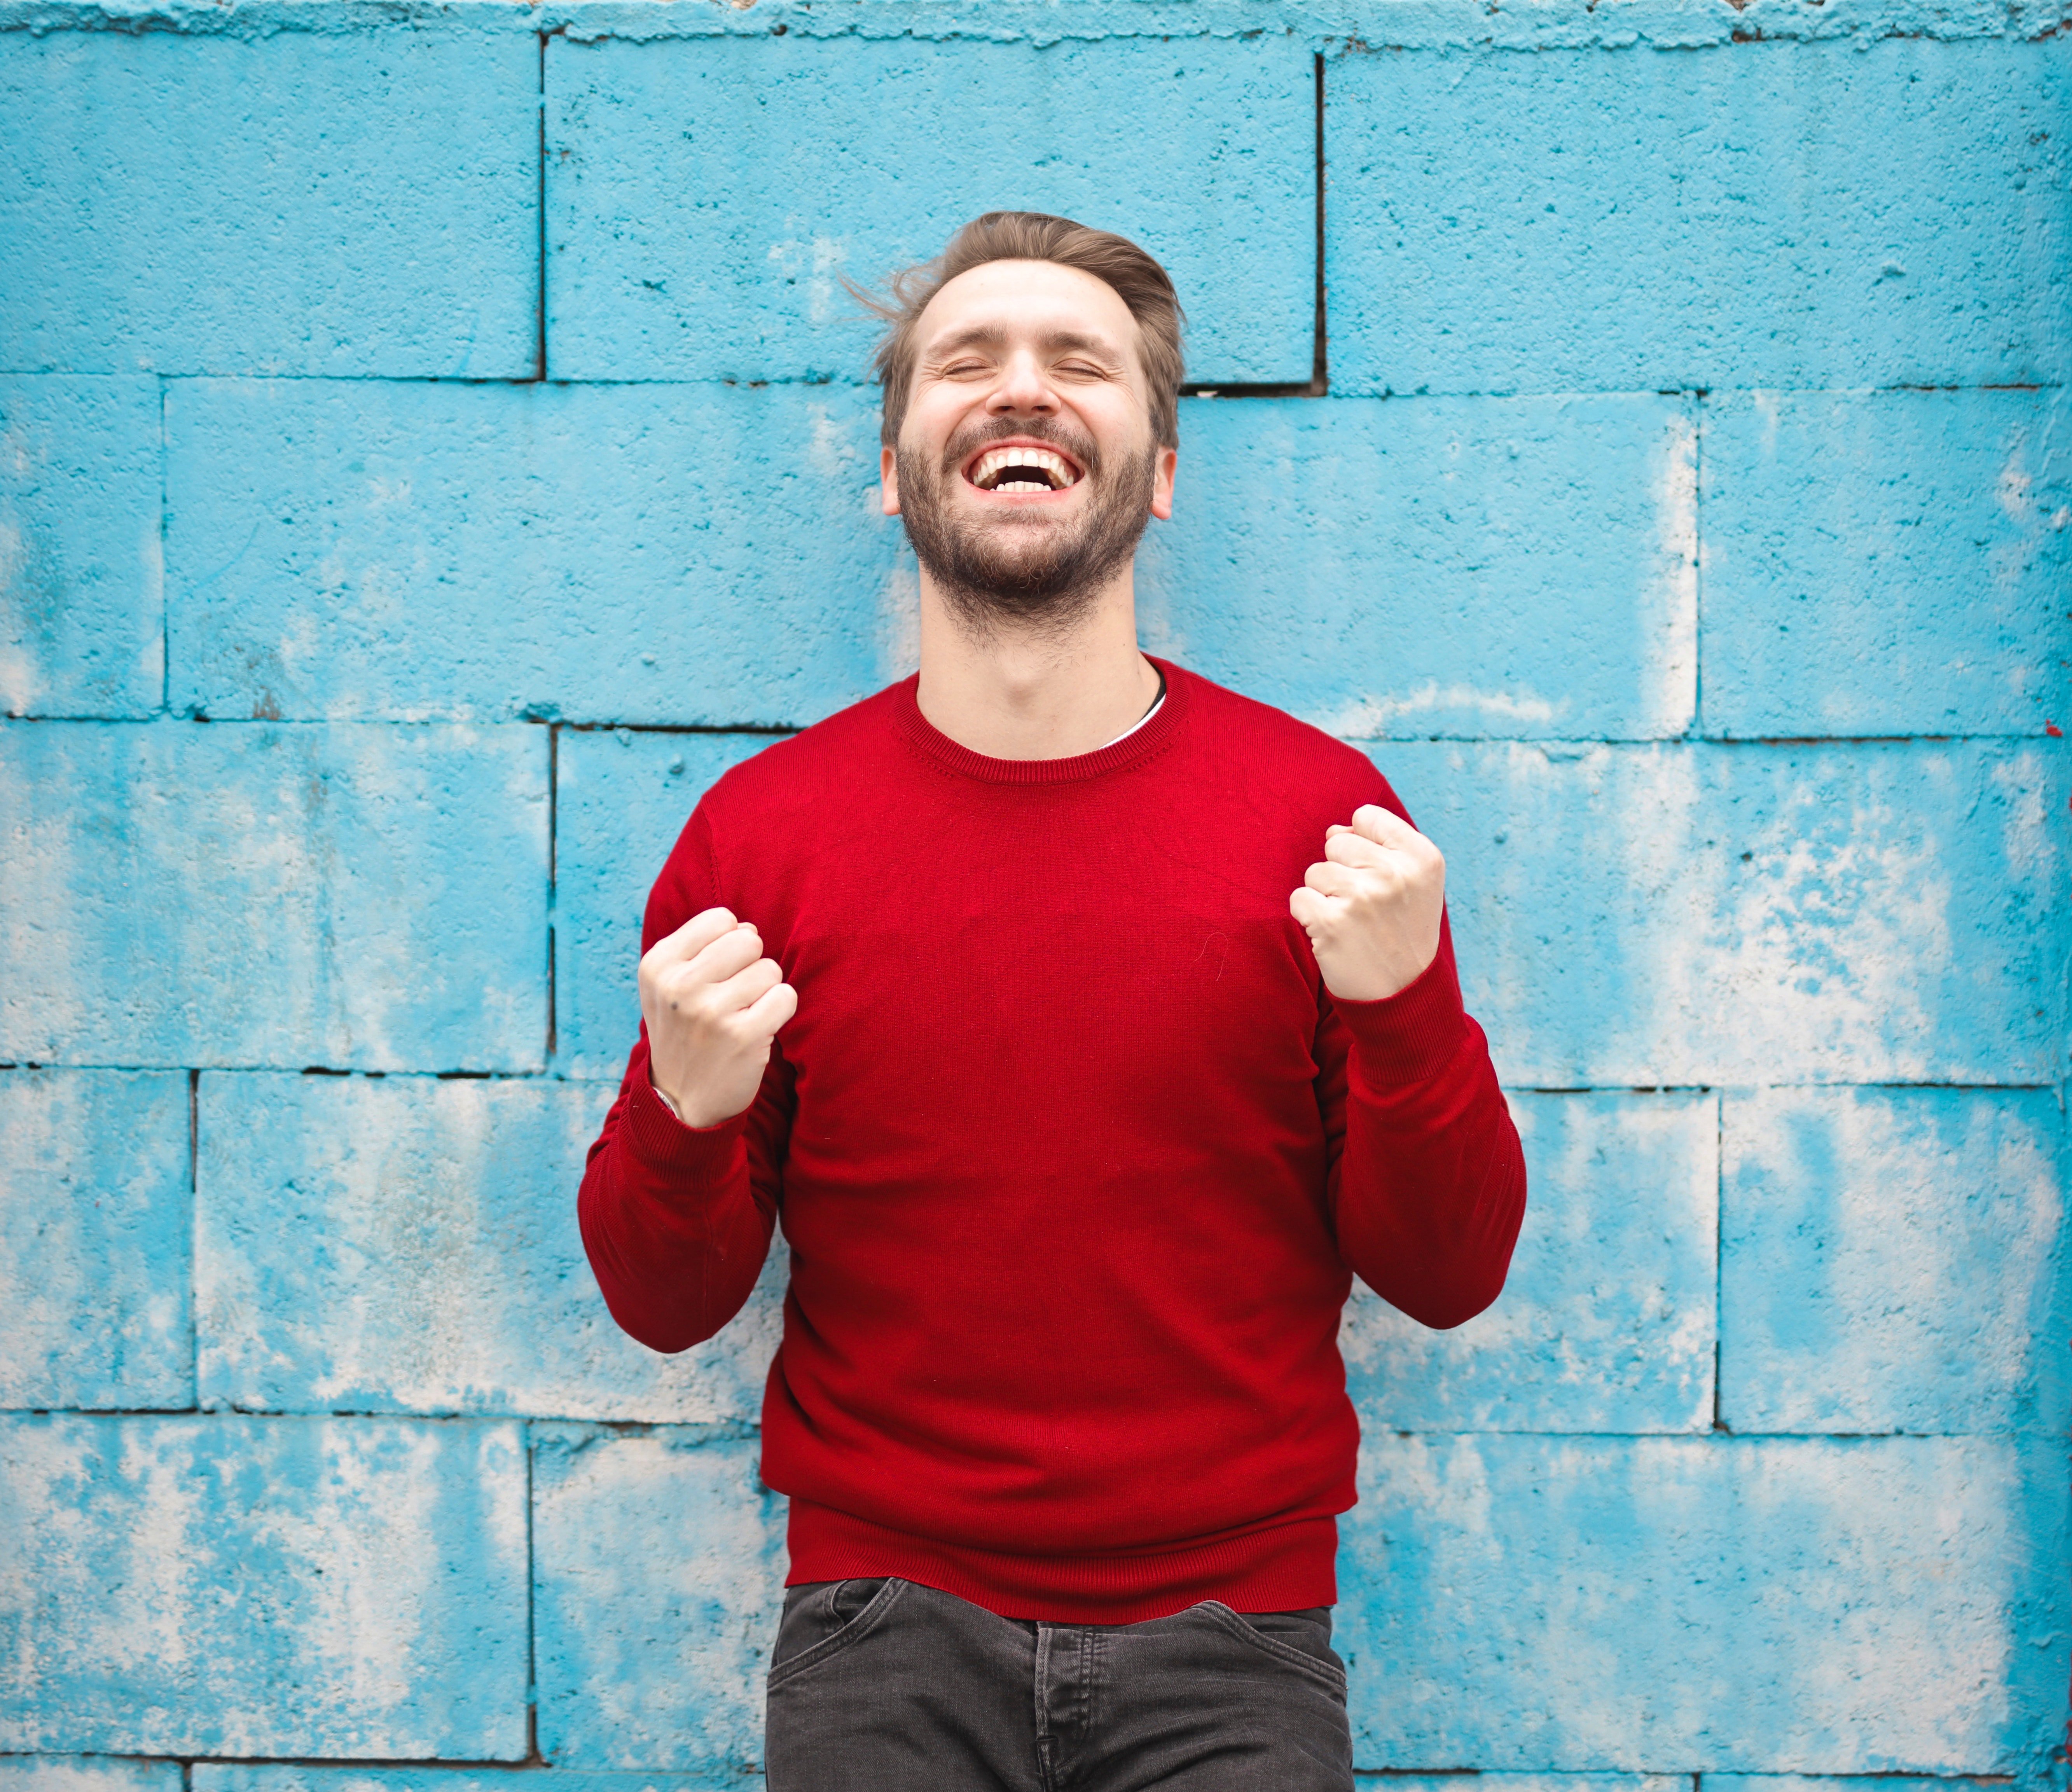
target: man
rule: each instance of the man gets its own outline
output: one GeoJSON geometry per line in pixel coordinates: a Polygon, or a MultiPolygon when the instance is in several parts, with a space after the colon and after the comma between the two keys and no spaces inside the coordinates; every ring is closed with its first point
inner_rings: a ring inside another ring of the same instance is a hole
{"type": "Polygon", "coordinates": [[[766,1391],[763,1476],[790,1498],[790,1580],[770,1674],[767,1765],[772,1792],[1350,1788],[1343,1667],[1330,1646],[1338,1514],[1354,1503],[1357,1429],[1335,1339],[1352,1272],[1426,1325],[1457,1326],[1499,1292],[1524,1206],[1523,1160],[1478,1026],[1463,1013],[1443,909],[1443,864],[1363,755],[1137,648],[1132,560],[1144,526],[1174,508],[1181,313],[1163,269],[1126,240],[1043,215],[1002,213],[968,224],[937,262],[897,281],[883,350],[882,508],[902,518],[921,565],[920,672],[729,771],[701,801],[652,890],[639,978],[643,1026],[581,1190],[584,1239],[612,1313],[635,1338],[670,1352],[710,1337],[747,1298],[779,1214],[792,1255],[783,1339],[766,1391]]]}

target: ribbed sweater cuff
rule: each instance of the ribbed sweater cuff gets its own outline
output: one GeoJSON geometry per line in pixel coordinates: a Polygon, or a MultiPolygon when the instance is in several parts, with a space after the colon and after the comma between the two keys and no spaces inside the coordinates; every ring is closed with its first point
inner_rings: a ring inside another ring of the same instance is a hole
{"type": "Polygon", "coordinates": [[[1458,1046],[1468,1025],[1450,943],[1444,939],[1433,961],[1413,982],[1391,997],[1372,1001],[1332,1001],[1352,1037],[1355,1065],[1361,1081],[1371,1087],[1420,1081],[1441,1071],[1458,1046]]]}
{"type": "Polygon", "coordinates": [[[691,1128],[680,1120],[652,1084],[648,1060],[643,1054],[632,1075],[623,1127],[633,1152],[643,1165],[691,1190],[701,1190],[724,1183],[733,1171],[743,1149],[746,1112],[705,1128],[691,1128]]]}

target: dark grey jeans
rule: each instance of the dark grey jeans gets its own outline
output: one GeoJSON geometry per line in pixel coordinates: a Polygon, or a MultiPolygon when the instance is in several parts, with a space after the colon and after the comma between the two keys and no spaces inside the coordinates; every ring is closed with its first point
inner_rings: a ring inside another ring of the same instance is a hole
{"type": "Polygon", "coordinates": [[[1331,1647],[1330,1609],[1242,1616],[1221,1603],[1202,1602],[1170,1617],[1119,1626],[1010,1621],[945,1593],[898,1579],[817,1582],[788,1590],[769,1675],[767,1760],[769,1792],[1133,1792],[1156,1786],[1180,1792],[1350,1792],[1353,1785],[1344,1666],[1331,1647]]]}

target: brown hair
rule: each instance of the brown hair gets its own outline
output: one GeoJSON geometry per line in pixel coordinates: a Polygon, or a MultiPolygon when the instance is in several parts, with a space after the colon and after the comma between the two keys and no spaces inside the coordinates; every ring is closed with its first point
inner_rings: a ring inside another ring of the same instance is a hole
{"type": "Polygon", "coordinates": [[[1051,215],[1021,212],[987,212],[963,226],[937,258],[897,272],[889,282],[890,298],[880,298],[849,283],[852,295],[891,327],[874,356],[882,392],[882,440],[894,446],[906,409],[915,358],[915,330],[927,305],[951,280],[986,263],[1006,260],[1045,261],[1084,272],[1108,285],[1122,300],[1137,324],[1152,430],[1161,446],[1177,446],[1177,400],[1183,372],[1182,341],[1183,314],[1170,278],[1157,259],[1124,237],[1051,215]]]}

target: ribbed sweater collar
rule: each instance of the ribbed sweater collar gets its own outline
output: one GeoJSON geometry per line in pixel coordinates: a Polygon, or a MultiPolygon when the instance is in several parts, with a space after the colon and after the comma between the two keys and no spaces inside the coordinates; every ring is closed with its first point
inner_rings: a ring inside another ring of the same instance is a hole
{"type": "Polygon", "coordinates": [[[1185,671],[1156,656],[1146,656],[1166,677],[1166,696],[1155,713],[1124,738],[1092,753],[1054,759],[1004,759],[978,754],[955,742],[930,723],[917,706],[918,673],[893,688],[892,713],[901,734],[919,753],[950,771],[980,782],[1011,785],[1043,785],[1078,782],[1125,770],[1146,761],[1166,748],[1185,722],[1191,706],[1193,679],[1185,671]]]}

